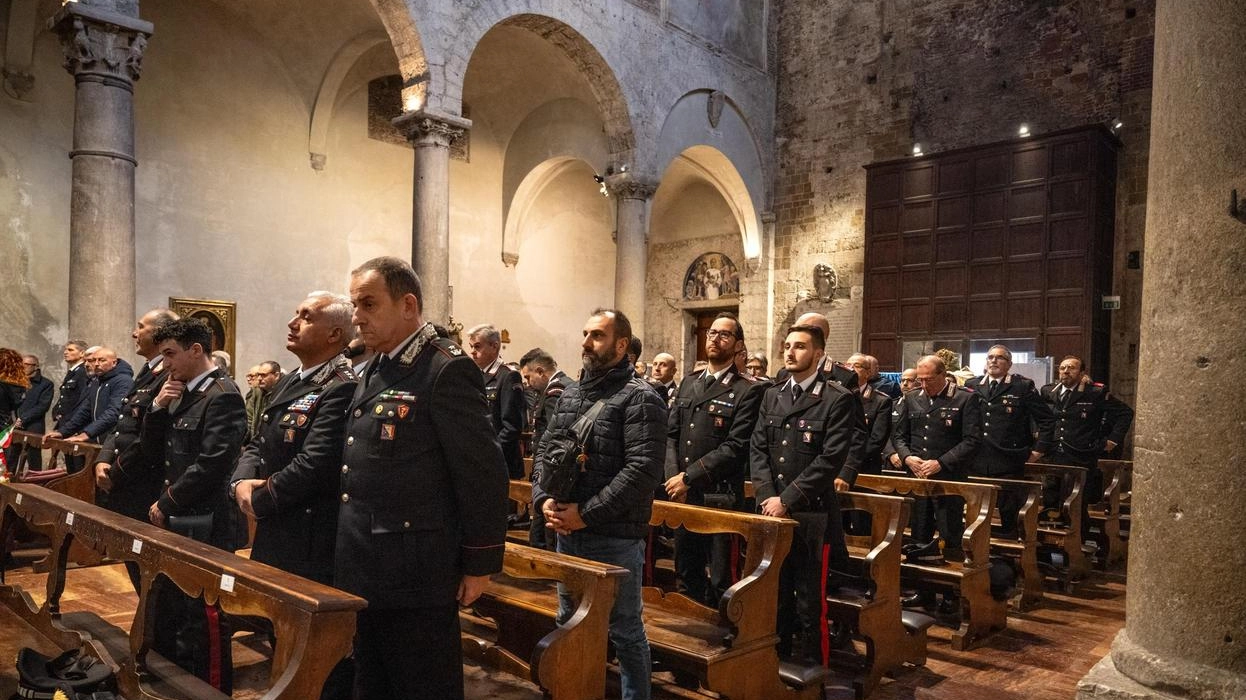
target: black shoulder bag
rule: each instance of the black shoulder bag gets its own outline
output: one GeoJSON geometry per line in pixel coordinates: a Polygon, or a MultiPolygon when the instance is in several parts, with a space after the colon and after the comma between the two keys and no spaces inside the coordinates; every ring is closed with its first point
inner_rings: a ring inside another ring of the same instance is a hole
{"type": "Polygon", "coordinates": [[[541,459],[544,468],[540,472],[539,485],[542,490],[558,501],[569,501],[573,490],[580,475],[586,468],[587,459],[586,442],[591,432],[594,421],[605,405],[605,399],[600,399],[569,428],[551,429],[543,440],[543,448],[541,459]]]}

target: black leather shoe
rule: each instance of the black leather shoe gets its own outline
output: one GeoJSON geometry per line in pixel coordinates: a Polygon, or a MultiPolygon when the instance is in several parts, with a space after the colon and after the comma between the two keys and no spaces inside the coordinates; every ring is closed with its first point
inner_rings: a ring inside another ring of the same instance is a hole
{"type": "Polygon", "coordinates": [[[940,550],[938,538],[927,543],[909,548],[905,553],[905,560],[910,563],[929,565],[940,565],[946,563],[940,550]]]}
{"type": "Polygon", "coordinates": [[[929,609],[934,609],[936,602],[934,593],[927,591],[920,591],[910,596],[905,597],[900,600],[903,608],[914,608],[919,607],[929,609]]]}
{"type": "Polygon", "coordinates": [[[938,613],[942,615],[960,615],[960,601],[958,597],[948,597],[946,595],[938,605],[938,613]]]}

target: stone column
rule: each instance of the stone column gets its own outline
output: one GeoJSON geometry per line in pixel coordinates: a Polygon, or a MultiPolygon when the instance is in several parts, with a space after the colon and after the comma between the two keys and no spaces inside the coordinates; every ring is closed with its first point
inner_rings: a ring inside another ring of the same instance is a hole
{"type": "Polygon", "coordinates": [[[418,111],[402,114],[393,122],[413,144],[415,150],[413,192],[412,266],[420,277],[424,294],[423,318],[439,324],[447,324],[452,313],[449,274],[449,168],[450,146],[470,128],[470,120],[418,111]]]}
{"type": "Polygon", "coordinates": [[[136,158],[134,149],[133,84],[139,78],[145,46],[154,28],[150,23],[137,19],[137,4],[103,0],[65,3],[48,24],[61,37],[66,69],[76,78],[75,119],[73,140],[69,267],[69,336],[95,344],[106,344],[123,354],[130,348],[129,333],[135,319],[135,234],[134,199],[136,158]]]}
{"type": "Polygon", "coordinates": [[[630,319],[634,336],[644,339],[645,319],[648,219],[648,204],[657,188],[654,183],[624,173],[607,178],[607,187],[617,201],[616,238],[615,307],[624,312],[630,319]]]}
{"type": "Polygon", "coordinates": [[[1246,407],[1232,386],[1246,374],[1246,297],[1241,289],[1246,262],[1246,213],[1230,214],[1231,190],[1246,193],[1246,78],[1242,60],[1246,39],[1246,14],[1236,0],[1163,0],[1157,4],[1141,338],[1126,626],[1113,643],[1112,650],[1079,685],[1078,698],[1176,698],[1206,700],[1246,697],[1246,549],[1246,407]]]}

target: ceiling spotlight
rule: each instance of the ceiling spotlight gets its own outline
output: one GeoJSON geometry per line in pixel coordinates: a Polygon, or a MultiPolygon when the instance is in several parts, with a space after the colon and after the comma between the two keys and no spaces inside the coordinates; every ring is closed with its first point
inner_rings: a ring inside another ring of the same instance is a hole
{"type": "Polygon", "coordinates": [[[916,157],[922,155],[922,148],[919,143],[915,143],[912,148],[912,155],[916,157]]]}
{"type": "Polygon", "coordinates": [[[1021,124],[1019,128],[1018,133],[1019,137],[1028,137],[1030,134],[1030,130],[1027,124],[1021,124]]]}

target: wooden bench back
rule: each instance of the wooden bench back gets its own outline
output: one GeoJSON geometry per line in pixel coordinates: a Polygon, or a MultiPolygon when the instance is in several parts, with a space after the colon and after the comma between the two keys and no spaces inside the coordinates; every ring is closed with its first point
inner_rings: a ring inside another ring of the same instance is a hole
{"type": "Polygon", "coordinates": [[[1025,468],[1025,477],[1042,481],[1046,477],[1054,477],[1059,483],[1062,516],[1066,518],[1071,532],[1080,533],[1081,523],[1082,500],[1086,497],[1085,490],[1088,470],[1084,467],[1038,463],[1026,463],[1025,468]]]}
{"type": "Polygon", "coordinates": [[[862,578],[868,586],[871,597],[876,600],[894,595],[898,600],[903,533],[909,519],[912,501],[907,498],[869,493],[845,492],[838,494],[841,513],[854,510],[866,512],[870,515],[871,531],[869,535],[857,535],[845,534],[845,541],[849,548],[867,551],[862,561],[862,578]]]}
{"type": "Polygon", "coordinates": [[[947,481],[932,479],[919,479],[885,475],[860,474],[855,482],[857,487],[885,494],[892,493],[902,496],[920,497],[959,496],[965,499],[965,529],[962,540],[966,567],[989,567],[990,531],[992,515],[995,509],[998,487],[982,483],[947,481]]]}
{"type": "Polygon", "coordinates": [[[60,492],[90,503],[94,503],[95,487],[93,466],[102,447],[97,443],[71,442],[61,439],[46,440],[51,457],[46,461],[44,470],[32,470],[29,465],[30,455],[42,449],[45,441],[44,435],[22,431],[14,431],[11,444],[18,448],[16,461],[9,466],[15,482],[40,483],[60,492]],[[62,465],[66,457],[83,457],[86,467],[70,476],[62,465]]]}
{"type": "Polygon", "coordinates": [[[122,694],[131,698],[157,697],[139,683],[156,625],[154,584],[160,575],[191,595],[202,594],[208,603],[217,603],[229,614],[260,616],[272,621],[277,640],[266,698],[316,698],[329,671],[351,651],[356,612],[367,605],[364,600],[341,591],[223,551],[30,483],[0,485],[0,540],[7,554],[8,534],[21,522],[51,531],[53,567],[48,577],[45,605],[37,609],[29,595],[18,586],[6,584],[0,571],[0,601],[37,631],[65,650],[89,644],[100,658],[117,669],[122,694]],[[60,599],[65,586],[68,550],[75,542],[113,560],[135,561],[141,572],[139,603],[132,626],[128,651],[110,648],[100,636],[61,624],[60,599]]]}

